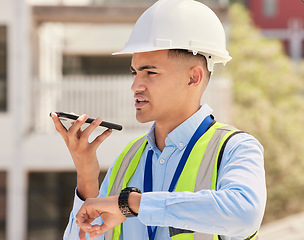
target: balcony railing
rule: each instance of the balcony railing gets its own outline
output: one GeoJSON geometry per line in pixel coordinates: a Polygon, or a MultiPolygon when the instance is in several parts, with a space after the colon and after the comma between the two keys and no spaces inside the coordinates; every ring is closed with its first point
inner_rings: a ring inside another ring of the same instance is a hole
{"type": "MultiPolygon", "coordinates": [[[[48,132],[55,131],[48,114],[53,111],[60,111],[73,112],[79,114],[85,113],[92,117],[100,116],[107,121],[123,124],[124,128],[133,129],[141,127],[148,127],[144,124],[138,124],[135,118],[135,112],[133,94],[130,88],[133,80],[132,76],[125,75],[105,76],[88,77],[84,76],[78,77],[65,77],[59,80],[50,80],[34,81],[33,86],[33,112],[35,121],[33,127],[36,132],[48,132]]],[[[202,102],[206,102],[214,109],[218,120],[222,121],[229,122],[231,105],[230,81],[226,79],[212,79],[203,97],[202,102]]]]}

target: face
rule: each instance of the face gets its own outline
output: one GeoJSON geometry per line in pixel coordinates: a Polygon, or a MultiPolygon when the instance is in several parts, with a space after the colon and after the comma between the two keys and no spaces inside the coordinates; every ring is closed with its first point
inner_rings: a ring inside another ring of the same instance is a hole
{"type": "Polygon", "coordinates": [[[133,56],[131,66],[131,71],[134,76],[134,81],[131,88],[134,93],[135,106],[136,110],[136,117],[138,121],[144,123],[144,122],[155,121],[159,123],[173,122],[185,117],[187,113],[187,98],[189,97],[188,86],[188,78],[189,73],[180,65],[176,59],[170,58],[168,56],[168,50],[162,50],[158,51],[141,53],[135,53],[133,56]]]}

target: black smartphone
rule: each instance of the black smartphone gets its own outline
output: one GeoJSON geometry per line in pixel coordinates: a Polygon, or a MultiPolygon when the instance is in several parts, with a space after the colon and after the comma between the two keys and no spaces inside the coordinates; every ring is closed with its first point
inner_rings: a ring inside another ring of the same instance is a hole
{"type": "MultiPolygon", "coordinates": [[[[63,112],[55,112],[60,120],[77,120],[79,117],[80,116],[75,114],[63,112]]],[[[121,125],[104,121],[103,120],[99,126],[105,127],[110,129],[114,129],[120,131],[121,131],[123,127],[121,125]]],[[[86,121],[86,123],[90,124],[91,123],[96,119],[90,118],[88,118],[86,121]]],[[[51,117],[51,112],[50,115],[51,117]]]]}

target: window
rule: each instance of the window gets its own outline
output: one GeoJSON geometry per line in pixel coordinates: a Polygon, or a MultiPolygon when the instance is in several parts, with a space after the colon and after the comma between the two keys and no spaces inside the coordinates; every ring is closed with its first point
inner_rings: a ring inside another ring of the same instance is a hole
{"type": "Polygon", "coordinates": [[[131,58],[130,56],[63,56],[63,75],[93,75],[114,74],[128,74],[130,70],[131,58]]]}
{"type": "Polygon", "coordinates": [[[0,172],[0,239],[5,239],[5,231],[6,207],[6,172],[0,172]]]}
{"type": "Polygon", "coordinates": [[[277,12],[278,12],[278,5],[277,7],[278,3],[278,0],[263,0],[263,10],[264,16],[268,17],[272,17],[276,16],[277,12]]]}
{"type": "MultiPolygon", "coordinates": [[[[74,196],[74,192],[76,184],[76,172],[31,172],[29,175],[28,204],[28,240],[36,239],[51,240],[55,240],[62,239],[64,231],[68,223],[70,212],[72,209],[74,196]]],[[[100,173],[100,181],[105,177],[105,173],[100,173]]]]}
{"type": "Polygon", "coordinates": [[[0,26],[0,111],[6,111],[7,109],[7,28],[4,26],[0,26]]]}

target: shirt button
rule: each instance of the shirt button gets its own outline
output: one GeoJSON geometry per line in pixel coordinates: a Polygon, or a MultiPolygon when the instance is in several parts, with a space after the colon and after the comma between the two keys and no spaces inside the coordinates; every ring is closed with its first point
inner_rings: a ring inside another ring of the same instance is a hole
{"type": "Polygon", "coordinates": [[[185,224],[184,227],[184,228],[188,229],[186,228],[189,228],[189,225],[187,224],[185,224]]]}
{"type": "Polygon", "coordinates": [[[160,164],[164,164],[165,162],[165,160],[164,159],[160,159],[160,164]]]}
{"type": "Polygon", "coordinates": [[[181,141],[179,144],[180,147],[183,147],[183,143],[181,141]]]}

